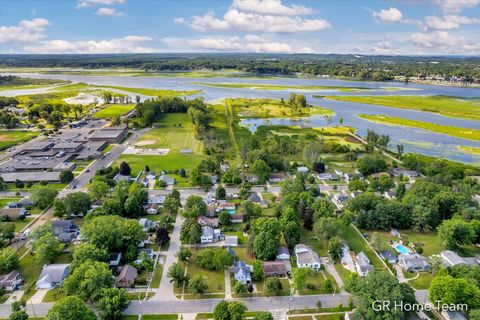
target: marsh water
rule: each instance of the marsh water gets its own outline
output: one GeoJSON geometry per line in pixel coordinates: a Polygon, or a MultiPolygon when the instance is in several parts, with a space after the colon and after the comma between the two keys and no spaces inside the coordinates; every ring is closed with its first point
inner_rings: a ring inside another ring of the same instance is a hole
{"type": "MultiPolygon", "coordinates": [[[[394,149],[396,144],[403,144],[406,152],[420,153],[431,156],[443,157],[458,161],[476,164],[480,163],[480,156],[464,153],[458,150],[458,146],[480,147],[480,142],[457,138],[413,128],[396,126],[388,126],[367,121],[358,117],[359,113],[374,114],[380,114],[446,125],[469,128],[480,129],[480,121],[452,118],[427,112],[348,102],[337,101],[312,97],[317,95],[446,95],[470,98],[480,98],[480,89],[422,85],[409,83],[391,82],[364,82],[317,78],[311,79],[283,77],[249,78],[227,77],[198,78],[182,77],[127,76],[123,75],[115,76],[60,74],[18,73],[17,76],[36,78],[69,80],[73,82],[80,82],[97,85],[110,85],[130,87],[181,90],[203,90],[202,95],[206,101],[210,101],[230,97],[265,98],[288,98],[291,91],[302,91],[310,104],[334,110],[333,125],[338,124],[341,117],[344,125],[352,126],[358,129],[359,135],[365,135],[368,128],[383,134],[388,134],[391,138],[391,145],[394,149]],[[344,92],[336,90],[260,90],[248,88],[222,88],[207,86],[199,83],[251,83],[296,86],[308,85],[313,86],[334,86],[374,88],[374,90],[355,92],[344,92]],[[395,90],[385,90],[385,87],[395,87],[395,90]]],[[[314,115],[306,118],[298,119],[275,118],[265,119],[244,119],[240,123],[254,132],[259,125],[279,124],[318,127],[326,126],[323,116],[314,115]]],[[[8,96],[23,94],[43,93],[46,89],[37,89],[0,91],[0,95],[8,96]]]]}

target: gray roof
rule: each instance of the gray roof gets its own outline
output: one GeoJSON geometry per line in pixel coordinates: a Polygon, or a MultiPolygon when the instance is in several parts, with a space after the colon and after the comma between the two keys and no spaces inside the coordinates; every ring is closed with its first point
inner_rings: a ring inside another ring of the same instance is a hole
{"type": "Polygon", "coordinates": [[[403,255],[399,255],[399,260],[403,260],[406,266],[409,267],[422,268],[429,265],[426,259],[426,258],[418,254],[405,254],[407,255],[401,254],[403,255]]]}
{"type": "Polygon", "coordinates": [[[45,281],[52,283],[58,283],[62,282],[69,272],[70,264],[51,264],[43,267],[42,271],[39,278],[45,281]]]}
{"type": "Polygon", "coordinates": [[[206,236],[213,237],[214,235],[214,229],[209,226],[206,226],[202,227],[202,236],[206,236]]]}
{"type": "Polygon", "coordinates": [[[285,246],[278,246],[277,249],[277,256],[283,254],[291,255],[290,254],[289,249],[285,246]]]}
{"type": "Polygon", "coordinates": [[[15,182],[18,178],[18,180],[26,182],[30,181],[34,182],[43,181],[52,182],[56,181],[60,181],[60,172],[56,172],[40,171],[35,172],[9,172],[1,173],[0,175],[5,182],[15,182]]]}
{"type": "Polygon", "coordinates": [[[380,254],[384,259],[389,260],[397,260],[397,258],[392,251],[386,250],[382,251],[381,250],[380,254]]]}
{"type": "Polygon", "coordinates": [[[247,276],[250,275],[251,271],[252,271],[250,266],[248,265],[243,261],[238,261],[234,263],[234,274],[238,274],[241,273],[247,276]]]}
{"type": "Polygon", "coordinates": [[[451,266],[457,265],[460,264],[465,264],[465,262],[463,258],[459,256],[456,252],[449,250],[447,250],[440,253],[444,261],[445,262],[451,266]]]}

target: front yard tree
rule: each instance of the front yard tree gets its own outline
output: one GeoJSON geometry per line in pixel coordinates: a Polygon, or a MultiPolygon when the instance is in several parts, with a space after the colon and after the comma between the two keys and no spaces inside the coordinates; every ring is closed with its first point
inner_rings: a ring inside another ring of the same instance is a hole
{"type": "Polygon", "coordinates": [[[19,301],[16,301],[12,303],[11,308],[11,313],[8,319],[11,320],[27,320],[29,317],[26,310],[26,302],[23,300],[19,301]]]}
{"type": "Polygon", "coordinates": [[[15,223],[11,222],[4,222],[0,224],[0,244],[4,243],[3,242],[3,240],[8,240],[9,243],[15,236],[15,223]]]}
{"type": "Polygon", "coordinates": [[[336,236],[332,238],[331,238],[328,243],[328,252],[332,259],[333,261],[342,257],[342,246],[343,244],[341,238],[337,236],[336,236]]]}
{"type": "Polygon", "coordinates": [[[251,166],[251,171],[259,177],[259,181],[262,183],[266,181],[270,172],[271,172],[271,169],[264,160],[258,159],[256,160],[255,160],[251,166]]]}
{"type": "Polygon", "coordinates": [[[268,295],[278,295],[282,289],[282,285],[279,279],[275,277],[268,277],[265,282],[266,292],[267,290],[268,295]]]}
{"type": "Polygon", "coordinates": [[[304,289],[306,285],[306,278],[309,272],[309,270],[305,268],[294,268],[293,271],[293,285],[296,290],[299,291],[304,289]]]}
{"type": "Polygon", "coordinates": [[[197,218],[201,215],[206,215],[207,213],[207,206],[202,197],[196,195],[192,195],[187,198],[185,206],[185,210],[184,214],[186,217],[197,218]]]}
{"type": "Polygon", "coordinates": [[[268,260],[273,259],[276,255],[280,234],[280,224],[278,220],[263,217],[255,220],[252,224],[252,232],[251,237],[253,237],[253,251],[258,259],[263,260],[268,260]]]}
{"type": "Polygon", "coordinates": [[[183,282],[187,280],[187,278],[185,274],[185,269],[178,263],[174,263],[169,269],[167,275],[171,280],[170,281],[174,283],[176,287],[181,287],[183,283],[183,282]]]}
{"type": "Polygon", "coordinates": [[[110,288],[114,286],[114,280],[112,272],[106,263],[95,261],[96,262],[86,261],[76,268],[65,280],[63,286],[64,291],[69,295],[77,295],[86,301],[97,302],[102,296],[103,289],[110,288]]]}
{"type": "Polygon", "coordinates": [[[181,203],[180,205],[180,200],[176,198],[172,195],[170,195],[166,197],[164,202],[163,205],[164,210],[167,212],[168,216],[170,216],[173,214],[177,214],[179,207],[180,209],[181,203]]]}
{"type": "Polygon", "coordinates": [[[429,294],[432,301],[440,301],[444,304],[467,304],[469,310],[480,307],[480,289],[471,281],[465,278],[455,278],[449,275],[441,276],[435,277],[430,285],[429,294]]]}
{"type": "Polygon", "coordinates": [[[17,252],[11,248],[9,247],[5,247],[4,249],[0,250],[0,274],[4,274],[8,273],[17,267],[19,262],[19,258],[17,252]]]}
{"type": "Polygon", "coordinates": [[[237,282],[233,288],[234,293],[240,295],[247,294],[248,292],[247,286],[241,282],[237,282]]]}
{"type": "Polygon", "coordinates": [[[74,248],[72,260],[72,269],[74,269],[82,264],[87,261],[95,261],[104,262],[108,261],[109,255],[106,249],[98,247],[92,244],[88,243],[84,243],[79,245],[74,248]]]}
{"type": "Polygon", "coordinates": [[[158,227],[156,229],[156,243],[160,246],[169,242],[170,241],[170,237],[166,228],[162,228],[158,227]]]}
{"type": "Polygon", "coordinates": [[[53,213],[55,217],[60,218],[65,217],[63,216],[67,215],[67,210],[65,205],[63,201],[59,199],[56,199],[54,203],[54,211],[53,213]]]}
{"type": "Polygon", "coordinates": [[[55,237],[54,237],[52,233],[47,233],[41,237],[32,244],[33,250],[35,252],[34,257],[35,262],[42,265],[47,264],[53,262],[56,257],[60,254],[60,241],[55,237]]]}
{"type": "Polygon", "coordinates": [[[67,211],[68,215],[77,214],[81,214],[86,215],[88,211],[91,207],[91,201],[90,197],[87,193],[81,192],[76,192],[68,194],[65,198],[64,201],[67,211]]]}
{"type": "Polygon", "coordinates": [[[61,299],[55,303],[51,309],[47,312],[46,320],[97,320],[95,313],[77,296],[70,296],[61,299]]]}
{"type": "Polygon", "coordinates": [[[94,200],[98,202],[102,201],[104,199],[109,195],[110,191],[110,187],[106,182],[99,180],[95,180],[90,184],[89,189],[89,191],[92,198],[94,200]]]}
{"type": "Polygon", "coordinates": [[[201,294],[205,293],[208,289],[208,284],[206,278],[201,274],[197,274],[189,281],[188,288],[197,294],[201,294]]]}
{"type": "Polygon", "coordinates": [[[128,163],[124,161],[122,161],[119,167],[119,172],[121,175],[130,176],[131,172],[131,169],[128,163]]]}
{"type": "Polygon", "coordinates": [[[316,234],[321,238],[325,240],[329,240],[329,239],[338,235],[340,231],[340,224],[338,220],[338,219],[331,217],[321,217],[321,218],[317,220],[314,224],[313,229],[316,234]]]}
{"type": "Polygon", "coordinates": [[[193,219],[187,219],[183,222],[182,227],[180,233],[180,238],[182,242],[186,242],[190,244],[194,244],[198,242],[200,238],[201,234],[201,228],[197,221],[193,219]]]}
{"type": "Polygon", "coordinates": [[[51,205],[55,200],[59,192],[49,187],[42,187],[33,191],[31,195],[31,199],[39,208],[43,210],[44,209],[51,205]]]}
{"type": "Polygon", "coordinates": [[[247,310],[246,306],[240,301],[236,301],[228,302],[224,300],[218,303],[215,307],[213,312],[213,316],[214,320],[241,320],[245,319],[245,313],[247,310]]]}
{"type": "Polygon", "coordinates": [[[97,305],[101,313],[102,319],[109,320],[113,320],[120,319],[122,314],[125,309],[129,306],[130,302],[128,299],[126,291],[123,289],[113,288],[109,288],[102,291],[102,296],[99,301],[97,305]]]}
{"type": "Polygon", "coordinates": [[[187,261],[191,258],[192,254],[191,250],[189,248],[185,247],[181,247],[178,254],[178,257],[180,261],[187,261]]]}
{"type": "Polygon", "coordinates": [[[216,198],[219,199],[223,199],[221,200],[225,199],[226,195],[226,191],[224,187],[221,185],[219,185],[216,190],[216,198]]]}
{"type": "Polygon", "coordinates": [[[73,181],[74,177],[74,174],[70,171],[62,171],[60,174],[60,182],[64,184],[67,184],[73,181]]]}
{"type": "Polygon", "coordinates": [[[263,265],[262,261],[258,260],[255,260],[252,264],[253,269],[252,274],[252,280],[255,281],[260,281],[263,279],[264,275],[263,265]]]}
{"type": "Polygon", "coordinates": [[[232,221],[231,220],[231,215],[226,211],[222,211],[219,215],[219,223],[223,226],[227,226],[231,225],[232,221]]]}
{"type": "Polygon", "coordinates": [[[461,247],[461,246],[471,244],[475,237],[475,233],[473,229],[472,225],[465,221],[458,219],[445,220],[439,227],[438,230],[438,236],[442,239],[444,247],[450,250],[455,250],[461,247]]]}
{"type": "Polygon", "coordinates": [[[404,319],[404,312],[399,308],[386,308],[376,312],[373,308],[373,301],[386,301],[393,305],[399,304],[402,302],[405,304],[416,304],[413,289],[406,284],[399,284],[396,277],[386,272],[373,272],[362,278],[355,274],[352,274],[345,283],[345,289],[355,296],[359,298],[359,304],[355,311],[355,318],[372,319],[404,319]]]}
{"type": "Polygon", "coordinates": [[[387,163],[382,157],[373,155],[366,155],[366,156],[358,159],[357,161],[357,165],[359,172],[366,176],[371,174],[385,171],[387,168],[387,163]]]}

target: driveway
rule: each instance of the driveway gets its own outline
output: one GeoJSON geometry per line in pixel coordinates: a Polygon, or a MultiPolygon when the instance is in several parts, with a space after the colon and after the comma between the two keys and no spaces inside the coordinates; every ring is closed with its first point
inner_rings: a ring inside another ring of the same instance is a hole
{"type": "MultiPolygon", "coordinates": [[[[155,294],[149,301],[166,301],[177,300],[174,293],[174,285],[167,276],[169,268],[177,261],[177,254],[181,246],[180,235],[181,226],[184,220],[180,214],[178,214],[175,222],[173,231],[170,237],[170,242],[163,267],[163,271],[160,285],[155,294]]],[[[148,301],[144,302],[147,303],[148,301]]]]}

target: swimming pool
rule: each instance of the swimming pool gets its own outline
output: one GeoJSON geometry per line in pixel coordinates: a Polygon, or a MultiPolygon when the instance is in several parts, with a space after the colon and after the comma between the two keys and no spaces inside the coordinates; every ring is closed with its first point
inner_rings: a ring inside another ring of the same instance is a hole
{"type": "Polygon", "coordinates": [[[399,253],[404,254],[409,254],[410,252],[410,250],[404,246],[402,245],[399,245],[395,246],[395,248],[399,253]]]}
{"type": "Polygon", "coordinates": [[[230,214],[235,214],[236,212],[236,210],[234,209],[230,209],[226,211],[230,214]]]}

